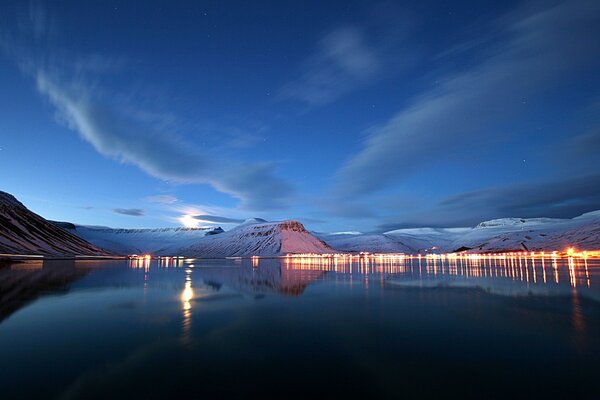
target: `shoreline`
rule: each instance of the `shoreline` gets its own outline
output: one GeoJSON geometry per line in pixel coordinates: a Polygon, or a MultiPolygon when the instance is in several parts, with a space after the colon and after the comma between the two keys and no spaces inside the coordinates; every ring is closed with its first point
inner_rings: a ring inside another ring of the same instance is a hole
{"type": "MultiPolygon", "coordinates": [[[[580,251],[573,253],[561,251],[538,251],[534,252],[495,252],[473,253],[469,252],[451,253],[416,254],[398,253],[352,253],[294,254],[263,256],[256,255],[252,256],[199,257],[189,256],[157,256],[149,255],[149,259],[213,260],[219,260],[252,259],[256,258],[265,259],[282,259],[315,258],[325,259],[382,257],[389,258],[401,257],[408,258],[433,258],[437,259],[450,258],[484,258],[523,257],[546,258],[566,258],[570,257],[579,258],[595,258],[600,257],[600,251],[580,251]]],[[[0,263],[9,262],[22,261],[67,260],[71,261],[84,260],[133,260],[145,258],[147,256],[132,256],[114,255],[110,256],[90,255],[50,255],[18,254],[0,253],[0,263]]]]}

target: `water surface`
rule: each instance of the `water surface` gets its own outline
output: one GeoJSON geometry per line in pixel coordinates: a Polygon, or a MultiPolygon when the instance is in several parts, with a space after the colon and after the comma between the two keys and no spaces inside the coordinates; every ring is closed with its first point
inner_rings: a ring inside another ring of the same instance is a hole
{"type": "Polygon", "coordinates": [[[0,269],[0,393],[3,398],[139,398],[240,396],[289,397],[367,395],[371,397],[434,397],[456,395],[480,398],[562,396],[592,397],[597,392],[600,345],[600,262],[596,259],[514,257],[442,260],[374,257],[354,260],[284,259],[91,261],[51,261],[17,264],[0,269]]]}

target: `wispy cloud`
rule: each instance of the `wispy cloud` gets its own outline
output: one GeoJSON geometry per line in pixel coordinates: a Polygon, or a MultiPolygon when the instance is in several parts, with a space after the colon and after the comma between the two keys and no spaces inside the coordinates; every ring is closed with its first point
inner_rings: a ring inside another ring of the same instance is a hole
{"type": "MultiPolygon", "coordinates": [[[[600,156],[600,123],[598,123],[587,131],[570,139],[567,145],[569,150],[573,153],[573,156],[580,157],[591,157],[595,163],[600,156]]],[[[596,110],[600,116],[600,106],[596,110]]]]}
{"type": "Polygon", "coordinates": [[[175,203],[162,205],[164,211],[172,215],[176,215],[174,219],[171,219],[172,222],[178,222],[182,216],[186,216],[186,218],[195,220],[199,222],[202,221],[209,224],[226,223],[225,220],[231,220],[233,224],[237,221],[242,222],[247,218],[247,210],[243,210],[239,208],[224,207],[207,204],[198,204],[188,203],[179,200],[175,203]]]}
{"type": "Polygon", "coordinates": [[[519,112],[524,97],[556,84],[565,72],[572,71],[582,65],[589,67],[590,60],[598,61],[597,55],[600,51],[600,42],[589,39],[600,34],[600,4],[595,1],[569,1],[535,12],[521,11],[500,21],[502,40],[498,40],[481,55],[483,61],[473,67],[445,78],[439,86],[424,93],[382,125],[373,128],[369,131],[362,150],[348,161],[337,173],[337,192],[341,195],[367,195],[417,172],[433,159],[440,161],[465,145],[476,142],[480,148],[486,145],[486,140],[493,140],[493,135],[484,133],[495,122],[519,112]]]}
{"type": "Polygon", "coordinates": [[[155,195],[153,196],[149,196],[144,199],[147,201],[153,203],[166,205],[170,205],[175,203],[178,201],[177,197],[170,195],[155,195]]]}
{"type": "Polygon", "coordinates": [[[414,214],[402,221],[389,220],[379,225],[379,230],[383,231],[401,228],[427,225],[439,227],[452,226],[472,226],[484,220],[507,217],[540,217],[571,218],[590,211],[594,211],[600,208],[600,174],[593,174],[527,184],[519,184],[495,187],[458,194],[447,198],[431,208],[414,214]]]}
{"type": "Polygon", "coordinates": [[[450,197],[440,204],[445,210],[477,210],[476,214],[491,217],[526,216],[571,217],[600,208],[600,174],[596,174],[546,182],[542,182],[534,184],[524,184],[474,191],[450,197]]]}
{"type": "Polygon", "coordinates": [[[144,210],[142,209],[134,208],[130,209],[118,208],[114,208],[112,211],[115,213],[130,216],[144,216],[145,214],[144,210]]]}
{"type": "Polygon", "coordinates": [[[38,90],[56,109],[59,119],[89,143],[101,154],[124,163],[135,165],[145,172],[160,179],[182,183],[204,183],[241,200],[241,207],[255,210],[281,208],[287,206],[292,189],[288,183],[276,175],[277,166],[273,162],[247,163],[215,156],[209,149],[200,150],[180,135],[177,129],[165,123],[157,123],[154,113],[144,109],[130,96],[120,96],[103,86],[101,77],[85,65],[107,64],[99,61],[103,57],[79,58],[58,50],[56,45],[47,43],[37,47],[31,45],[46,27],[44,13],[40,11],[34,13],[35,17],[19,24],[19,35],[3,35],[2,47],[9,56],[13,58],[26,74],[34,78],[38,90]],[[75,61],[69,62],[63,61],[70,56],[75,61]],[[28,29],[29,39],[25,37],[28,29]]]}
{"type": "Polygon", "coordinates": [[[217,223],[238,224],[244,222],[244,220],[242,219],[231,218],[222,216],[212,215],[194,215],[193,218],[196,219],[201,222],[212,223],[217,223]]]}
{"type": "Polygon", "coordinates": [[[375,78],[381,67],[380,54],[369,44],[364,32],[355,27],[345,27],[334,30],[323,37],[318,44],[318,49],[306,63],[297,79],[287,84],[280,90],[279,98],[299,101],[312,106],[321,106],[331,103],[341,96],[358,88],[375,78]]]}
{"type": "Polygon", "coordinates": [[[243,207],[250,209],[266,209],[283,207],[291,189],[289,185],[274,174],[276,167],[273,163],[245,164],[228,160],[222,160],[207,153],[202,152],[176,134],[154,128],[150,122],[122,109],[113,107],[87,82],[67,83],[49,75],[40,69],[37,73],[37,88],[56,108],[71,129],[76,131],[100,153],[126,163],[135,165],[152,176],[169,181],[184,183],[207,183],[219,190],[241,199],[243,207]]]}

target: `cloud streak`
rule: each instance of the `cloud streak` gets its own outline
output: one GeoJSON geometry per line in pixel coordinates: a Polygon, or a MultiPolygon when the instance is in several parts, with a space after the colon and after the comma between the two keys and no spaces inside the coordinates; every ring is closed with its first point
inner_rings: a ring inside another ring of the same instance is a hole
{"type": "Polygon", "coordinates": [[[598,36],[600,23],[600,6],[595,1],[573,1],[560,4],[548,9],[519,14],[503,20],[500,25],[509,27],[500,34],[504,39],[487,51],[483,61],[474,67],[449,77],[439,86],[423,94],[385,123],[370,130],[362,150],[348,161],[336,174],[337,186],[336,193],[341,196],[369,194],[417,172],[433,159],[442,160],[457,149],[474,142],[482,147],[489,138],[484,132],[490,125],[518,112],[523,98],[551,85],[564,73],[586,63],[600,51],[599,41],[589,40],[590,34],[598,36]]]}
{"type": "Polygon", "coordinates": [[[375,78],[381,67],[381,60],[377,52],[367,41],[363,32],[355,27],[345,27],[334,30],[323,37],[318,44],[318,50],[311,57],[304,67],[300,77],[284,86],[279,92],[279,99],[286,100],[295,100],[313,106],[322,106],[330,103],[347,93],[355,90],[375,78]]]}
{"type": "Polygon", "coordinates": [[[36,78],[38,89],[58,111],[62,119],[101,154],[138,167],[150,175],[164,180],[182,183],[206,183],[241,200],[243,208],[260,210],[284,207],[291,188],[288,184],[274,174],[275,167],[273,163],[246,164],[228,160],[221,160],[213,155],[199,151],[176,134],[153,127],[151,122],[126,111],[110,106],[108,102],[103,102],[101,95],[85,82],[79,82],[71,85],[56,79],[43,70],[38,70],[36,78]]]}
{"type": "Polygon", "coordinates": [[[45,12],[40,11],[31,14],[30,20],[21,25],[20,35],[3,35],[2,47],[9,56],[13,58],[26,74],[35,79],[37,89],[55,108],[60,120],[103,155],[127,164],[134,165],[150,175],[163,180],[180,183],[196,183],[207,184],[240,200],[242,208],[256,210],[285,208],[289,203],[292,188],[288,183],[276,175],[277,166],[271,162],[247,163],[237,160],[225,159],[206,150],[200,150],[180,136],[169,124],[157,123],[155,114],[139,108],[134,101],[121,101],[119,96],[106,90],[94,68],[82,68],[82,64],[103,64],[97,56],[82,62],[75,56],[73,63],[64,63],[65,53],[56,51],[56,46],[45,44],[33,52],[31,43],[41,36],[39,31],[44,29],[45,12]],[[29,27],[29,42],[23,38],[27,23],[29,27]]]}
{"type": "Polygon", "coordinates": [[[145,198],[145,200],[150,202],[153,203],[166,205],[170,205],[175,203],[178,201],[177,197],[170,195],[153,195],[155,196],[150,196],[145,198]]]}
{"type": "Polygon", "coordinates": [[[244,220],[242,219],[231,218],[222,216],[212,215],[196,215],[192,217],[202,222],[211,223],[233,223],[238,224],[244,222],[244,220]]]}
{"type": "Polygon", "coordinates": [[[453,211],[458,210],[478,210],[477,214],[491,217],[526,216],[542,216],[562,218],[570,218],[580,214],[598,209],[600,205],[600,174],[596,174],[534,184],[525,184],[474,191],[450,197],[440,204],[442,208],[453,211]]]}
{"type": "Polygon", "coordinates": [[[144,210],[142,209],[133,208],[131,209],[116,208],[112,210],[113,212],[118,214],[130,216],[144,216],[145,214],[144,210]]]}
{"type": "Polygon", "coordinates": [[[436,227],[459,226],[472,226],[485,220],[508,217],[538,217],[571,218],[600,208],[600,174],[593,174],[531,184],[522,184],[510,185],[467,192],[449,197],[442,201],[431,209],[413,216],[414,220],[396,223],[388,222],[379,225],[378,229],[382,231],[427,225],[436,227]]]}

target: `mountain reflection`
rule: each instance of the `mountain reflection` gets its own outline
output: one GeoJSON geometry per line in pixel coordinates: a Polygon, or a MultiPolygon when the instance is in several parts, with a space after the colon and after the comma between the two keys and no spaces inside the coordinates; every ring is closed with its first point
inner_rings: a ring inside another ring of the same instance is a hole
{"type": "Polygon", "coordinates": [[[240,292],[257,296],[272,293],[276,293],[288,296],[300,296],[309,285],[323,276],[326,272],[319,270],[307,270],[283,268],[281,259],[263,259],[253,258],[249,260],[241,260],[239,267],[204,267],[194,270],[206,284],[216,287],[224,285],[232,288],[240,292]]]}
{"type": "MultiPolygon", "coordinates": [[[[319,280],[334,279],[338,281],[347,281],[351,284],[363,284],[367,289],[371,285],[426,289],[440,287],[465,288],[480,288],[491,294],[510,296],[535,295],[547,296],[568,295],[574,290],[594,299],[600,299],[600,295],[593,282],[598,279],[600,259],[570,257],[514,255],[470,255],[428,257],[383,255],[344,257],[312,257],[254,258],[230,260],[203,260],[161,259],[156,262],[159,268],[193,268],[195,279],[200,279],[207,285],[215,289],[225,286],[242,293],[258,296],[269,294],[281,294],[287,296],[301,296],[308,286],[319,280]]],[[[193,296],[190,273],[185,273],[185,287],[181,296],[184,310],[189,302],[184,301],[185,296],[193,296]]],[[[131,267],[149,270],[156,261],[140,260],[131,264],[131,267]]]]}
{"type": "Polygon", "coordinates": [[[63,260],[36,260],[34,261],[20,262],[9,264],[0,269],[0,322],[22,307],[44,294],[65,292],[70,284],[86,275],[94,266],[98,262],[92,261],[78,261],[76,266],[75,261],[63,260]]]}
{"type": "Polygon", "coordinates": [[[159,259],[146,258],[128,261],[82,260],[41,260],[5,265],[0,269],[0,321],[42,295],[66,291],[72,283],[95,271],[86,278],[77,283],[77,287],[85,288],[110,286],[119,287],[143,286],[144,293],[169,281],[178,288],[185,331],[190,325],[193,304],[224,286],[240,293],[256,297],[272,294],[300,297],[310,285],[318,281],[329,280],[363,286],[367,289],[376,286],[382,289],[433,289],[437,288],[480,289],[490,294],[506,296],[568,296],[574,294],[600,302],[600,291],[597,282],[600,277],[600,259],[595,258],[512,255],[499,256],[485,255],[464,255],[449,257],[418,257],[383,255],[379,256],[330,257],[297,257],[206,260],[165,258],[159,259]]]}

